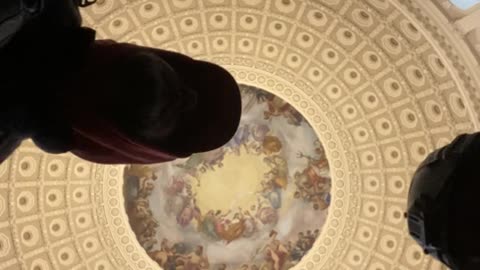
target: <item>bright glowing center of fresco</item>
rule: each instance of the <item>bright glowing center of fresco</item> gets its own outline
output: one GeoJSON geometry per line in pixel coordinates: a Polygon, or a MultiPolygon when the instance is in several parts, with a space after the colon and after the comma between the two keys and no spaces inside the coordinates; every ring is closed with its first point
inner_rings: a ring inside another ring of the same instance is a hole
{"type": "Polygon", "coordinates": [[[208,211],[213,209],[227,212],[232,209],[248,209],[255,202],[258,195],[257,190],[260,190],[262,182],[271,169],[263,160],[267,157],[262,154],[258,155],[246,153],[246,150],[241,149],[239,155],[232,153],[225,155],[222,168],[217,169],[214,171],[209,171],[200,175],[198,184],[193,186],[194,193],[196,194],[197,205],[201,211],[208,211]]]}
{"type": "MultiPolygon", "coordinates": [[[[327,217],[330,200],[331,181],[329,167],[322,144],[306,119],[292,106],[279,97],[257,88],[241,85],[242,103],[242,118],[236,134],[225,146],[209,152],[195,154],[186,159],[160,164],[144,166],[136,165],[125,166],[125,201],[131,227],[139,242],[153,260],[166,270],[228,270],[232,269],[257,270],[286,270],[298,264],[311,248],[319,235],[327,217]]],[[[203,119],[207,124],[209,119],[203,119]]]]}

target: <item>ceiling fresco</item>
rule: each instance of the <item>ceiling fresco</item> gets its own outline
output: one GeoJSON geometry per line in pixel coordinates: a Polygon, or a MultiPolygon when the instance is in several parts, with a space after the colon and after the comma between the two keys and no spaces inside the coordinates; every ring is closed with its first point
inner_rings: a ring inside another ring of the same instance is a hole
{"type": "Polygon", "coordinates": [[[165,269],[288,269],[297,264],[313,245],[325,222],[330,202],[331,181],[329,167],[323,147],[311,126],[296,109],[279,97],[258,88],[241,85],[243,112],[239,129],[231,141],[222,148],[205,153],[196,154],[187,159],[165,164],[146,166],[133,165],[125,167],[125,195],[127,212],[131,226],[139,242],[153,260],[165,269]]]}

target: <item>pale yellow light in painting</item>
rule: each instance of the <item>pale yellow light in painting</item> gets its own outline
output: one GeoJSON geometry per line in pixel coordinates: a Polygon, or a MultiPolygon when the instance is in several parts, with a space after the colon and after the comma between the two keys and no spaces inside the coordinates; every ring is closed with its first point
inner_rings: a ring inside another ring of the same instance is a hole
{"type": "Polygon", "coordinates": [[[269,179],[264,175],[272,169],[262,160],[267,156],[260,154],[248,153],[242,148],[240,154],[231,153],[227,153],[224,158],[222,168],[215,167],[215,171],[209,170],[199,176],[200,186],[194,186],[193,189],[197,199],[197,205],[203,213],[213,210],[220,210],[224,213],[231,209],[235,213],[240,207],[243,210],[250,210],[251,205],[256,205],[257,199],[260,195],[257,192],[261,190],[261,182],[269,179]]]}

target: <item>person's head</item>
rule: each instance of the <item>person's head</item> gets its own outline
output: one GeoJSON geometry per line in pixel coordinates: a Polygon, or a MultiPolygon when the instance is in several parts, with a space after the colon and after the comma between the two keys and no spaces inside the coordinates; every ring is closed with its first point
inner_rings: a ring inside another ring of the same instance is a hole
{"type": "Polygon", "coordinates": [[[408,198],[407,220],[410,234],[426,252],[455,270],[467,270],[480,269],[480,231],[480,212],[473,207],[479,203],[477,191],[480,187],[480,183],[475,170],[478,165],[478,160],[480,156],[480,133],[470,135],[461,135],[450,144],[431,153],[419,167],[415,173],[411,183],[408,198]]]}
{"type": "Polygon", "coordinates": [[[196,92],[182,84],[178,75],[168,63],[160,57],[150,52],[139,51],[127,54],[112,61],[97,79],[96,83],[102,86],[105,91],[114,94],[110,106],[105,106],[105,114],[122,127],[124,132],[139,134],[148,140],[169,137],[178,123],[180,115],[186,111],[194,109],[196,105],[196,92]]]}
{"type": "Polygon", "coordinates": [[[66,79],[66,86],[75,88],[78,93],[74,96],[63,96],[76,106],[88,103],[101,109],[104,116],[110,119],[121,131],[143,137],[142,143],[159,145],[167,153],[184,156],[194,153],[210,151],[222,146],[232,138],[239,125],[241,113],[241,100],[239,88],[231,74],[221,67],[212,63],[195,60],[185,55],[163,50],[122,43],[95,41],[85,60],[82,70],[71,79],[66,79]],[[193,133],[196,139],[190,139],[193,133]],[[98,97],[94,101],[91,97],[98,97]]]}
{"type": "MultiPolygon", "coordinates": [[[[450,202],[449,209],[448,226],[448,249],[452,257],[456,259],[461,265],[472,264],[471,268],[480,269],[480,212],[475,208],[479,203],[477,190],[480,190],[480,178],[474,173],[476,164],[467,169],[465,173],[462,173],[459,180],[455,181],[453,195],[450,202]]],[[[467,269],[468,265],[461,269],[467,269]]]]}

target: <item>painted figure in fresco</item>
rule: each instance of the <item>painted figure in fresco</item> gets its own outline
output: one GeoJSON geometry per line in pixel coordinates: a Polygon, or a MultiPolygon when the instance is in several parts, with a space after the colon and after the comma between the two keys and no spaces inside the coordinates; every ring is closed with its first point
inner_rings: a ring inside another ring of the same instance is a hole
{"type": "Polygon", "coordinates": [[[247,238],[251,237],[258,231],[258,227],[257,222],[254,216],[247,210],[245,211],[244,212],[244,221],[245,229],[243,233],[243,237],[247,238]]]}
{"type": "Polygon", "coordinates": [[[220,264],[217,269],[218,270],[226,270],[227,269],[227,265],[225,264],[220,264]]]}
{"type": "Polygon", "coordinates": [[[224,166],[222,162],[224,158],[225,153],[225,149],[223,147],[208,152],[200,153],[190,156],[184,164],[177,164],[176,166],[183,169],[190,175],[195,178],[198,178],[198,171],[203,173],[207,171],[207,169],[214,171],[216,166],[220,168],[224,166]]]}
{"type": "Polygon", "coordinates": [[[128,214],[131,218],[129,219],[130,223],[132,229],[135,233],[139,242],[145,249],[150,250],[156,242],[156,240],[154,237],[156,233],[156,229],[158,226],[158,222],[154,218],[149,206],[149,202],[147,198],[141,197],[137,197],[127,209],[128,214]]]}
{"type": "MultiPolygon", "coordinates": [[[[157,177],[154,170],[149,166],[143,165],[129,165],[125,167],[124,175],[132,176],[138,179],[139,183],[145,179],[151,179],[156,181],[157,177]]],[[[140,187],[143,184],[139,184],[140,187]]]]}
{"type": "Polygon", "coordinates": [[[124,174],[129,182],[132,181],[137,183],[138,189],[143,189],[141,188],[145,186],[145,182],[148,181],[153,180],[157,180],[157,176],[152,168],[148,166],[140,165],[129,165],[125,167],[125,169],[124,174]]]}
{"type": "Polygon", "coordinates": [[[299,182],[299,180],[302,178],[298,177],[294,177],[295,179],[295,184],[297,188],[297,189],[294,194],[294,198],[297,199],[302,199],[307,197],[309,193],[309,191],[305,188],[306,187],[299,182]]]}
{"type": "Polygon", "coordinates": [[[253,149],[254,149],[256,153],[261,153],[262,151],[262,145],[265,139],[265,138],[270,131],[270,129],[268,125],[260,124],[256,125],[251,128],[251,137],[254,141],[249,144],[248,148],[253,149]]]}
{"type": "Polygon", "coordinates": [[[329,182],[329,178],[322,175],[325,175],[324,171],[328,165],[327,161],[325,157],[321,157],[316,159],[310,156],[305,155],[300,151],[296,157],[303,158],[307,158],[308,162],[307,168],[302,171],[298,177],[303,175],[306,179],[303,183],[313,190],[314,193],[326,191],[329,182]]]}
{"type": "Polygon", "coordinates": [[[267,135],[264,139],[262,143],[262,152],[266,155],[271,155],[280,152],[280,149],[281,151],[283,145],[279,138],[275,136],[267,135]]]}
{"type": "MultiPolygon", "coordinates": [[[[297,188],[294,197],[297,198],[302,198],[306,201],[312,203],[314,210],[323,210],[327,208],[329,204],[326,200],[330,189],[330,179],[327,175],[328,163],[325,157],[321,155],[319,158],[314,158],[299,152],[297,155],[298,158],[305,158],[309,161],[307,166],[302,172],[295,172],[294,177],[297,188]]],[[[321,145],[317,145],[316,152],[322,153],[321,145]]]]}
{"type": "Polygon", "coordinates": [[[304,201],[312,204],[314,210],[322,210],[326,209],[329,205],[329,199],[328,201],[329,195],[328,190],[330,189],[330,185],[324,185],[320,190],[316,192],[312,189],[312,185],[307,181],[306,182],[306,177],[299,172],[296,172],[294,178],[295,178],[295,182],[297,189],[294,194],[294,199],[303,199],[304,201]]]}
{"type": "Polygon", "coordinates": [[[315,151],[315,155],[319,156],[317,157],[319,158],[314,158],[310,156],[305,155],[299,151],[298,156],[300,158],[305,158],[309,161],[309,165],[311,165],[318,168],[319,172],[317,173],[322,174],[326,170],[328,170],[329,165],[325,154],[325,150],[318,139],[314,142],[315,151]]]}
{"type": "MultiPolygon", "coordinates": [[[[181,216],[183,216],[182,221],[186,216],[186,215],[192,213],[188,211],[193,208],[188,206],[191,205],[195,196],[192,191],[192,186],[186,181],[181,177],[176,177],[174,176],[171,183],[164,189],[165,198],[165,204],[164,208],[166,213],[169,215],[173,215],[177,216],[177,220],[181,216]],[[187,211],[186,208],[190,208],[187,211]]],[[[197,213],[193,213],[195,218],[197,213]]]]}
{"type": "Polygon", "coordinates": [[[270,237],[269,242],[265,247],[261,249],[261,252],[265,252],[265,264],[270,265],[272,270],[280,270],[284,269],[285,264],[288,257],[288,249],[276,238],[278,234],[274,229],[269,236],[270,237]]]}
{"type": "Polygon", "coordinates": [[[313,204],[312,206],[314,210],[325,210],[330,205],[326,202],[325,198],[327,194],[323,193],[316,193],[318,194],[313,194],[307,198],[307,201],[312,203],[313,204]]]}
{"type": "Polygon", "coordinates": [[[219,235],[222,239],[226,241],[226,244],[228,244],[235,240],[241,238],[245,230],[246,225],[245,224],[245,219],[241,211],[237,213],[236,213],[233,218],[232,220],[226,220],[226,226],[223,232],[219,235]]]}
{"type": "Polygon", "coordinates": [[[238,156],[240,157],[242,145],[248,154],[250,150],[249,150],[248,145],[247,145],[251,135],[250,126],[251,125],[245,124],[247,125],[242,125],[237,131],[233,138],[227,143],[226,147],[230,149],[234,153],[238,156]]]}
{"type": "Polygon", "coordinates": [[[181,256],[185,263],[184,266],[183,270],[204,270],[209,269],[209,262],[207,256],[204,255],[203,246],[198,245],[195,249],[195,251],[186,256],[181,256]]]}
{"type": "Polygon", "coordinates": [[[138,240],[145,250],[151,250],[156,243],[157,245],[157,240],[155,237],[156,233],[156,229],[159,225],[157,221],[153,218],[153,214],[150,218],[146,219],[144,224],[145,228],[143,232],[138,235],[138,240]]]}
{"type": "Polygon", "coordinates": [[[155,172],[151,168],[147,166],[137,165],[130,165],[125,167],[124,173],[126,181],[125,185],[129,187],[125,189],[126,191],[126,197],[130,200],[134,200],[138,196],[144,197],[150,195],[155,186],[151,182],[157,179],[155,172]]]}
{"type": "Polygon", "coordinates": [[[258,199],[258,204],[257,211],[255,215],[256,218],[261,221],[261,223],[265,225],[270,224],[276,224],[278,221],[278,214],[277,212],[273,207],[269,206],[263,206],[263,203],[259,200],[258,199]]]}
{"type": "Polygon", "coordinates": [[[161,242],[160,246],[160,250],[155,251],[148,253],[149,257],[153,259],[156,262],[163,268],[165,269],[169,269],[174,262],[174,257],[175,253],[172,246],[170,246],[170,244],[168,240],[164,238],[161,242]]]}
{"type": "Polygon", "coordinates": [[[303,120],[303,116],[294,108],[289,104],[284,101],[280,98],[276,96],[272,95],[267,97],[267,103],[268,109],[264,113],[264,118],[267,120],[273,119],[271,118],[276,117],[282,116],[286,118],[288,123],[295,126],[300,126],[303,120]]]}
{"type": "Polygon", "coordinates": [[[205,173],[208,169],[214,171],[216,166],[222,169],[223,165],[222,161],[223,161],[225,154],[225,150],[223,147],[208,152],[200,153],[190,156],[184,164],[178,164],[175,166],[183,169],[190,175],[195,178],[198,178],[198,172],[205,173]]]}
{"type": "Polygon", "coordinates": [[[139,191],[139,195],[145,197],[147,197],[151,195],[155,187],[154,182],[150,180],[145,182],[143,188],[139,191]]]}
{"type": "Polygon", "coordinates": [[[183,194],[179,194],[175,196],[166,196],[165,203],[165,210],[166,214],[171,215],[177,216],[184,209],[188,203],[188,197],[183,194]]]}
{"type": "Polygon", "coordinates": [[[202,163],[203,162],[202,157],[200,154],[195,154],[191,156],[184,162],[185,163],[175,165],[176,167],[181,168],[185,171],[184,172],[190,175],[195,178],[199,177],[198,176],[198,170],[202,163]]]}
{"type": "Polygon", "coordinates": [[[291,247],[288,248],[290,253],[290,257],[289,255],[290,260],[294,263],[298,263],[303,257],[306,253],[306,246],[304,241],[303,240],[303,232],[301,232],[298,234],[298,238],[295,244],[296,245],[291,244],[291,247]]]}
{"type": "Polygon", "coordinates": [[[222,211],[221,210],[217,210],[215,214],[214,223],[215,221],[215,231],[217,238],[221,239],[221,235],[222,235],[225,233],[227,224],[229,221],[226,217],[231,213],[231,210],[230,210],[226,213],[222,213],[222,211]]]}
{"type": "Polygon", "coordinates": [[[279,155],[276,155],[265,158],[264,161],[268,166],[272,168],[272,170],[268,172],[265,176],[270,178],[276,187],[283,189],[287,189],[286,188],[288,184],[288,166],[287,162],[284,158],[279,155]]]}
{"type": "Polygon", "coordinates": [[[183,177],[172,177],[172,180],[168,186],[164,188],[165,200],[165,212],[169,215],[173,215],[178,216],[189,203],[191,199],[186,190],[187,184],[183,177]]]}
{"type": "Polygon", "coordinates": [[[298,262],[303,258],[304,254],[304,253],[301,249],[301,248],[297,246],[293,246],[290,252],[290,258],[293,263],[298,262]]]}
{"type": "Polygon", "coordinates": [[[311,249],[316,239],[311,230],[307,230],[306,238],[308,250],[311,249]]]}
{"type": "Polygon", "coordinates": [[[205,172],[205,168],[210,170],[215,171],[215,167],[222,168],[223,166],[223,162],[222,164],[225,154],[225,149],[223,148],[219,148],[214,150],[199,154],[202,155],[204,168],[199,169],[203,172],[205,172]]]}
{"type": "Polygon", "coordinates": [[[174,177],[173,175],[172,180],[170,183],[164,190],[167,196],[176,196],[181,193],[184,189],[186,185],[186,182],[183,177],[175,176],[174,177]]]}
{"type": "Polygon", "coordinates": [[[185,227],[188,226],[193,219],[200,220],[201,214],[201,210],[197,207],[195,198],[194,200],[193,198],[188,205],[184,208],[177,217],[177,225],[178,223],[181,227],[185,227]]]}
{"type": "Polygon", "coordinates": [[[148,199],[140,197],[138,197],[132,204],[133,207],[132,207],[131,211],[133,212],[132,215],[133,216],[134,216],[141,219],[147,217],[149,213],[149,203],[148,199]]]}
{"type": "Polygon", "coordinates": [[[203,233],[209,238],[213,240],[219,240],[219,238],[217,234],[215,229],[216,221],[216,216],[214,212],[214,210],[210,210],[203,216],[202,216],[198,226],[198,231],[203,233]]]}
{"type": "Polygon", "coordinates": [[[302,252],[302,256],[304,255],[306,250],[308,250],[308,243],[303,232],[299,232],[298,234],[298,238],[296,244],[296,245],[302,252]]]}
{"type": "Polygon", "coordinates": [[[243,112],[247,112],[253,107],[257,104],[261,104],[266,102],[269,97],[273,96],[272,94],[258,89],[257,88],[245,85],[242,85],[242,87],[240,87],[241,94],[246,100],[243,102],[245,105],[243,109],[243,112]]]}
{"type": "Polygon", "coordinates": [[[265,180],[261,182],[262,188],[259,192],[262,196],[263,197],[269,201],[271,206],[275,209],[279,209],[281,208],[282,196],[282,192],[280,188],[276,184],[273,179],[269,180],[265,180]]]}

